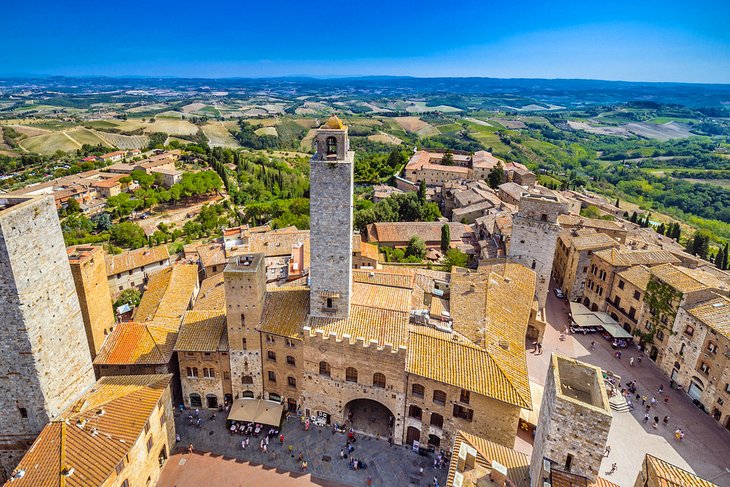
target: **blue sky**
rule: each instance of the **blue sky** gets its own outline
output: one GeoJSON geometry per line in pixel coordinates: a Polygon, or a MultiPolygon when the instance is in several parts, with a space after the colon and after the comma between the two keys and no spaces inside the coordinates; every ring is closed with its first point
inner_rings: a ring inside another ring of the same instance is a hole
{"type": "Polygon", "coordinates": [[[534,78],[584,78],[639,81],[672,81],[730,83],[730,0],[680,2],[676,0],[489,1],[285,1],[171,1],[3,0],[0,51],[0,76],[32,74],[68,75],[242,77],[301,75],[328,76],[378,75],[525,77],[534,78]]]}

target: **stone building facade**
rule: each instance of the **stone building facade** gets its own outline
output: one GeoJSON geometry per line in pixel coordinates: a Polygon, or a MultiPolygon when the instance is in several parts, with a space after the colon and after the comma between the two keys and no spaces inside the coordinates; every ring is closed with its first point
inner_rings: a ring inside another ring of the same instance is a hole
{"type": "Polygon", "coordinates": [[[537,286],[536,293],[540,309],[544,309],[549,288],[558,235],[561,229],[558,223],[558,216],[567,213],[567,204],[556,197],[547,195],[524,193],[519,202],[519,209],[512,222],[512,234],[508,251],[509,257],[535,271],[537,275],[537,286]]]}
{"type": "Polygon", "coordinates": [[[149,276],[171,265],[171,258],[166,244],[154,247],[125,251],[120,254],[107,256],[106,261],[108,285],[112,296],[116,296],[124,290],[132,288],[143,290],[149,276]]]}
{"type": "Polygon", "coordinates": [[[563,231],[558,239],[553,266],[553,274],[558,286],[562,289],[567,299],[571,301],[581,300],[582,298],[591,258],[594,251],[619,246],[618,242],[607,235],[590,230],[581,231],[563,231]]]}
{"type": "Polygon", "coordinates": [[[0,405],[4,413],[0,421],[0,478],[9,475],[28,447],[49,420],[57,415],[94,383],[94,375],[82,316],[53,198],[9,198],[0,196],[0,324],[0,347],[3,351],[3,360],[0,369],[0,405]]]}
{"type": "Polygon", "coordinates": [[[103,248],[90,246],[75,246],[67,249],[68,257],[80,305],[92,359],[96,356],[106,336],[112,331],[115,321],[107,279],[103,248]]]}
{"type": "Polygon", "coordinates": [[[248,254],[234,257],[225,268],[224,275],[226,310],[226,318],[231,375],[236,378],[232,382],[232,392],[235,397],[243,397],[243,391],[253,391],[256,396],[263,394],[261,337],[257,328],[261,320],[266,289],[266,270],[264,254],[248,254]]]}
{"type": "Polygon", "coordinates": [[[337,117],[332,117],[317,133],[315,137],[316,152],[310,162],[310,194],[322,196],[310,199],[310,229],[311,260],[310,283],[310,312],[316,316],[348,316],[352,288],[352,245],[354,174],[354,152],[349,150],[349,140],[346,128],[337,117]]]}
{"type": "Polygon", "coordinates": [[[598,479],[600,466],[603,459],[612,417],[601,369],[563,356],[552,355],[543,396],[530,466],[531,487],[542,487],[544,481],[549,481],[554,472],[563,472],[584,477],[590,484],[598,479]],[[545,468],[546,463],[550,465],[549,469],[545,468]]]}
{"type": "Polygon", "coordinates": [[[704,407],[707,412],[724,427],[730,430],[730,299],[724,296],[717,295],[712,298],[693,305],[680,307],[674,325],[674,333],[669,336],[663,359],[658,364],[663,372],[695,400],[704,407]]]}

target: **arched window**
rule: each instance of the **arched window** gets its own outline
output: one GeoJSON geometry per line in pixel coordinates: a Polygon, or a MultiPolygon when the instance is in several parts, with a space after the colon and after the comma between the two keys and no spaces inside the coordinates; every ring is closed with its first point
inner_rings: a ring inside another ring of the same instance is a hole
{"type": "Polygon", "coordinates": [[[421,420],[422,415],[422,411],[421,408],[415,405],[410,405],[409,407],[408,416],[414,418],[421,420]]]}
{"type": "Polygon", "coordinates": [[[443,426],[443,416],[437,413],[431,413],[430,422],[431,425],[440,428],[444,427],[443,426]]]}
{"type": "Polygon", "coordinates": [[[319,374],[328,378],[331,377],[331,371],[330,364],[324,361],[319,362],[319,374]]]}
{"type": "Polygon", "coordinates": [[[331,309],[333,308],[333,299],[331,298],[327,298],[326,301],[326,308],[331,309]]]}
{"type": "Polygon", "coordinates": [[[290,387],[296,389],[296,378],[294,377],[289,376],[287,379],[289,388],[290,387]]]}
{"type": "Polygon", "coordinates": [[[202,407],[202,399],[200,395],[196,393],[192,393],[194,394],[190,394],[190,406],[193,408],[198,408],[202,407]]]}
{"type": "Polygon", "coordinates": [[[242,376],[242,384],[253,384],[253,377],[249,375],[246,375],[242,376]]]}
{"type": "Polygon", "coordinates": [[[276,373],[273,371],[268,371],[268,378],[269,382],[276,383],[276,373]]]}
{"type": "Polygon", "coordinates": [[[446,394],[444,391],[438,390],[434,390],[433,397],[433,402],[437,404],[444,405],[445,405],[446,401],[446,394]]]}
{"type": "Polygon", "coordinates": [[[386,378],[384,374],[380,373],[375,373],[373,376],[373,386],[376,387],[381,388],[385,388],[386,384],[386,378]]]}
{"type": "Polygon", "coordinates": [[[326,139],[326,154],[328,155],[332,155],[337,154],[337,141],[335,137],[331,136],[326,139]]]}
{"type": "Polygon", "coordinates": [[[286,360],[287,364],[290,365],[294,366],[295,364],[295,359],[293,356],[287,355],[286,360]]]}
{"type": "Polygon", "coordinates": [[[254,398],[254,394],[253,391],[243,391],[242,394],[242,398],[254,398]]]}
{"type": "Polygon", "coordinates": [[[280,402],[281,400],[281,396],[278,394],[273,393],[269,393],[269,400],[274,401],[280,402]]]}
{"type": "Polygon", "coordinates": [[[425,389],[424,386],[420,384],[414,383],[412,386],[412,395],[415,397],[423,398],[425,393],[425,389]]]}
{"type": "Polygon", "coordinates": [[[352,367],[348,367],[347,369],[346,367],[346,381],[348,382],[352,382],[357,383],[358,378],[358,374],[357,369],[356,369],[352,367]]]}

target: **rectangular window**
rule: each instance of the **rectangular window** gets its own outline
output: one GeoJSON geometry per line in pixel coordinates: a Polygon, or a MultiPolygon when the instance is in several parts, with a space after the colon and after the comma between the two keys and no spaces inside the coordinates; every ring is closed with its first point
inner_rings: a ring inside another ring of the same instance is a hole
{"type": "Polygon", "coordinates": [[[242,340],[242,350],[247,350],[247,340],[248,339],[244,338],[242,340]]]}
{"type": "Polygon", "coordinates": [[[215,378],[215,370],[212,368],[206,368],[208,369],[204,369],[204,372],[208,371],[207,372],[205,376],[205,377],[210,378],[215,378]]]}
{"type": "Polygon", "coordinates": [[[467,404],[469,404],[470,396],[470,391],[462,389],[460,395],[460,402],[467,404]]]}
{"type": "Polygon", "coordinates": [[[147,421],[144,426],[144,430],[145,434],[149,432],[150,428],[150,424],[149,421],[147,421]]]}
{"type": "Polygon", "coordinates": [[[289,387],[294,388],[296,388],[296,379],[293,377],[288,377],[288,383],[289,387]]]}
{"type": "Polygon", "coordinates": [[[276,375],[274,371],[269,371],[268,374],[268,379],[270,382],[275,383],[276,381],[276,375]]]}
{"type": "Polygon", "coordinates": [[[717,352],[718,348],[716,344],[712,342],[710,342],[709,341],[707,349],[709,353],[717,354],[717,352]]]}
{"type": "Polygon", "coordinates": [[[224,371],[223,374],[223,378],[226,380],[230,380],[230,373],[228,371],[224,371]]]}
{"type": "Polygon", "coordinates": [[[27,408],[20,407],[18,408],[21,418],[25,419],[28,418],[27,408]]]}
{"type": "Polygon", "coordinates": [[[147,448],[148,454],[152,449],[153,445],[153,441],[151,436],[147,441],[147,448]]]}
{"type": "Polygon", "coordinates": [[[471,422],[473,418],[473,410],[462,406],[455,403],[453,411],[453,416],[459,418],[466,420],[471,422]]]}
{"type": "Polygon", "coordinates": [[[286,339],[286,346],[291,348],[295,348],[295,344],[294,340],[290,339],[286,339]]]}
{"type": "Polygon", "coordinates": [[[267,358],[269,361],[276,362],[276,353],[272,351],[267,351],[267,358]]]}
{"type": "Polygon", "coordinates": [[[270,344],[274,344],[275,343],[275,339],[273,335],[268,335],[267,333],[266,338],[266,342],[270,344]]]}
{"type": "Polygon", "coordinates": [[[290,365],[294,366],[295,364],[295,358],[292,356],[288,355],[286,358],[286,361],[288,365],[290,365]]]}
{"type": "Polygon", "coordinates": [[[634,291],[634,292],[633,296],[636,301],[637,299],[637,301],[641,299],[641,293],[638,291],[634,291]]]}
{"type": "Polygon", "coordinates": [[[166,422],[166,417],[164,413],[160,415],[160,427],[164,427],[164,426],[166,422]]]}
{"type": "Polygon", "coordinates": [[[618,288],[623,290],[625,286],[625,282],[623,280],[619,280],[618,284],[618,288]]]}
{"type": "Polygon", "coordinates": [[[129,487],[129,482],[126,478],[122,483],[120,487],[129,487]]]}
{"type": "Polygon", "coordinates": [[[119,475],[123,470],[125,465],[124,464],[124,459],[123,459],[116,465],[115,470],[116,474],[119,475]]]}
{"type": "Polygon", "coordinates": [[[204,352],[203,354],[205,358],[209,359],[211,357],[211,353],[209,352],[204,352]]]}
{"type": "Polygon", "coordinates": [[[706,363],[702,362],[700,366],[700,369],[705,375],[709,375],[710,369],[710,368],[706,363]]]}

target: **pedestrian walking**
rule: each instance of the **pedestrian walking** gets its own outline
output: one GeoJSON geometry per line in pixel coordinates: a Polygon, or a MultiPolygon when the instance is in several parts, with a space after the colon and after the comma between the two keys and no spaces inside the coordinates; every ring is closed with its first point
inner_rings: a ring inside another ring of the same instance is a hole
{"type": "Polygon", "coordinates": [[[641,397],[642,405],[644,405],[646,403],[647,397],[648,396],[644,395],[641,397]]]}
{"type": "Polygon", "coordinates": [[[667,426],[669,421],[669,418],[666,414],[663,419],[663,423],[666,427],[667,426]]]}
{"type": "Polygon", "coordinates": [[[367,481],[367,485],[370,486],[372,485],[372,477],[369,475],[368,474],[367,481]]]}
{"type": "Polygon", "coordinates": [[[591,341],[591,351],[595,351],[595,341],[591,341]]]}
{"type": "Polygon", "coordinates": [[[660,395],[661,394],[665,391],[664,390],[663,384],[661,384],[658,389],[657,391],[660,395]]]}
{"type": "Polygon", "coordinates": [[[647,415],[648,415],[648,414],[650,410],[650,406],[648,403],[645,408],[645,411],[647,415]]]}
{"type": "Polygon", "coordinates": [[[651,406],[656,406],[656,398],[654,397],[652,397],[651,402],[651,406]]]}
{"type": "Polygon", "coordinates": [[[637,364],[640,366],[642,362],[642,358],[640,357],[638,357],[637,360],[637,364]]]}
{"type": "Polygon", "coordinates": [[[631,357],[629,363],[632,368],[634,365],[634,357],[631,357]]]}
{"type": "Polygon", "coordinates": [[[244,438],[241,442],[241,446],[244,451],[246,448],[246,441],[244,438]]]}
{"type": "Polygon", "coordinates": [[[282,434],[280,434],[279,439],[281,445],[283,445],[284,441],[284,435],[282,434]]]}
{"type": "Polygon", "coordinates": [[[644,423],[647,423],[650,418],[650,416],[648,412],[646,413],[645,414],[643,420],[644,423]]]}
{"type": "Polygon", "coordinates": [[[665,394],[664,399],[665,404],[668,404],[669,400],[669,396],[667,394],[666,396],[665,394]]]}
{"type": "Polygon", "coordinates": [[[188,447],[188,453],[191,454],[194,452],[193,445],[191,442],[188,447]]]}

